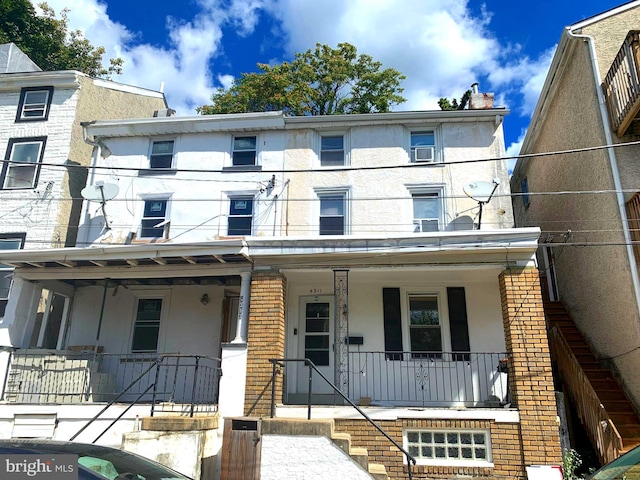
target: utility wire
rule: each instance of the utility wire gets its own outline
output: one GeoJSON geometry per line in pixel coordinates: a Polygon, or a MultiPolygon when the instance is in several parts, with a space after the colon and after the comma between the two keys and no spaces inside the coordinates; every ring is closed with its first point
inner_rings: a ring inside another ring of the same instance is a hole
{"type": "MultiPolygon", "coordinates": [[[[458,165],[533,158],[580,153],[636,145],[640,145],[640,140],[614,144],[537,153],[499,157],[478,158],[463,160],[436,162],[413,162],[400,165],[390,165],[362,166],[324,167],[313,169],[263,169],[252,171],[250,173],[316,173],[350,171],[357,171],[362,172],[366,171],[385,170],[404,168],[436,168],[446,165],[458,165]]],[[[150,172],[149,166],[141,167],[107,166],[93,165],[89,166],[61,164],[42,162],[38,165],[71,170],[75,169],[114,170],[121,171],[150,172]]],[[[179,172],[186,173],[213,173],[217,174],[246,173],[242,170],[234,170],[232,166],[225,169],[212,170],[208,169],[168,169],[167,173],[179,172]]],[[[4,159],[0,163],[9,163],[22,164],[25,162],[17,162],[4,159]]]]}

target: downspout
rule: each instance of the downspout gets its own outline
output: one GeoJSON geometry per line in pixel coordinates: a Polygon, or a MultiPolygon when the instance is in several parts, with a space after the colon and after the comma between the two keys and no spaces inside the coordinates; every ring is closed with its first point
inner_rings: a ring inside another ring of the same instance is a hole
{"type": "MultiPolygon", "coordinates": [[[[632,245],[632,240],[627,221],[625,204],[615,151],[613,147],[609,146],[607,150],[617,198],[619,211],[622,222],[623,231],[636,302],[636,310],[640,316],[640,280],[636,263],[635,256],[632,245]]],[[[601,117],[603,122],[606,145],[613,145],[612,131],[606,106],[606,102],[601,88],[602,82],[600,76],[597,60],[597,55],[592,36],[580,34],[575,34],[568,28],[565,30],[570,38],[581,39],[587,42],[590,50],[590,55],[600,110],[601,117]]],[[[640,324],[636,323],[637,333],[640,333],[640,324]]]]}
{"type": "MultiPolygon", "coordinates": [[[[89,174],[89,179],[86,185],[93,185],[95,178],[95,169],[99,156],[101,153],[101,147],[98,141],[93,139],[90,139],[86,128],[96,122],[95,120],[88,122],[81,122],[84,142],[93,147],[91,166],[89,174]]],[[[85,201],[83,205],[83,213],[81,216],[84,220],[85,229],[84,234],[83,242],[82,246],[85,247],[89,245],[90,231],[90,221],[89,206],[90,202],[85,201]]]]}

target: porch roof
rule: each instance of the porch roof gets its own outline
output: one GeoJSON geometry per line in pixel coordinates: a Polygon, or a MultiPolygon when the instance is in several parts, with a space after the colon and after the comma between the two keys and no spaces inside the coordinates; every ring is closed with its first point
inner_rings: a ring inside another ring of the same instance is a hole
{"type": "Polygon", "coordinates": [[[322,258],[322,263],[364,258],[381,257],[391,253],[397,258],[409,255],[414,259],[418,255],[441,259],[448,262],[477,262],[492,255],[515,262],[528,262],[536,250],[540,229],[536,227],[493,230],[481,230],[378,236],[268,237],[250,237],[199,243],[179,244],[174,243],[88,247],[33,250],[10,250],[0,251],[0,263],[26,271],[36,271],[49,268],[70,270],[85,267],[102,268],[162,266],[166,269],[181,267],[205,268],[210,267],[236,267],[262,261],[272,261],[284,265],[292,258],[297,262],[322,258]]]}
{"type": "Polygon", "coordinates": [[[236,266],[249,261],[247,244],[242,238],[212,242],[181,244],[164,243],[156,244],[124,245],[114,245],[83,248],[76,247],[68,248],[29,250],[10,250],[0,251],[0,263],[17,268],[26,269],[63,268],[72,269],[80,267],[130,267],[159,265],[164,266],[192,266],[222,265],[236,266]]]}

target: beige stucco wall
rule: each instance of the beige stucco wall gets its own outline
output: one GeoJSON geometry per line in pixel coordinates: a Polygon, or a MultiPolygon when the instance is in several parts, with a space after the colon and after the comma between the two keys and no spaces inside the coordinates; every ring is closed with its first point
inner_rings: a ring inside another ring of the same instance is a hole
{"type": "Polygon", "coordinates": [[[454,230],[453,222],[460,216],[470,216],[477,222],[478,204],[464,193],[463,186],[472,181],[490,182],[497,177],[502,181],[493,199],[484,207],[481,229],[511,228],[513,224],[506,163],[502,161],[454,164],[466,160],[504,157],[504,144],[502,124],[490,121],[413,125],[392,124],[388,125],[356,126],[339,132],[344,135],[350,170],[340,171],[323,171],[318,161],[321,130],[290,130],[285,153],[286,170],[301,170],[290,174],[289,198],[296,208],[289,208],[287,235],[318,235],[319,204],[316,191],[323,189],[341,188],[350,191],[347,213],[348,234],[363,235],[413,232],[413,207],[410,188],[417,186],[442,186],[444,194],[444,230],[454,230]],[[410,131],[428,130],[436,131],[436,147],[443,162],[416,167],[409,161],[410,131]],[[389,168],[358,170],[371,167],[393,167],[389,168]]]}
{"type": "MultiPolygon", "coordinates": [[[[525,209],[519,197],[514,198],[514,211],[517,226],[541,226],[541,239],[557,244],[566,242],[575,246],[557,246],[552,248],[560,297],[579,327],[594,347],[601,359],[612,358],[636,404],[640,406],[640,353],[635,349],[640,340],[638,313],[617,200],[607,151],[596,151],[536,158],[528,161],[521,170],[517,168],[511,183],[513,192],[520,192],[520,181],[526,176],[532,194],[529,208],[525,209]],[[610,191],[600,194],[558,194],[535,196],[538,192],[595,191],[610,191]],[[568,238],[561,235],[570,230],[568,238]]],[[[547,111],[537,137],[524,153],[547,152],[602,145],[606,142],[593,76],[588,44],[577,39],[566,67],[555,80],[556,90],[546,104],[547,111]]],[[[637,185],[637,181],[627,178],[624,183],[637,185]]],[[[609,22],[608,28],[617,31],[609,22]]],[[[627,174],[633,169],[626,168],[627,174]]]]}
{"type": "Polygon", "coordinates": [[[600,77],[604,79],[612,63],[629,31],[640,29],[640,8],[636,7],[625,11],[616,15],[611,16],[591,25],[584,27],[580,33],[596,38],[595,47],[599,67],[600,77]]]}
{"type": "MultiPolygon", "coordinates": [[[[126,91],[117,84],[110,86],[108,82],[84,76],[78,76],[80,86],[74,120],[71,129],[71,135],[68,164],[88,166],[91,164],[92,147],[84,142],[81,123],[96,120],[106,120],[120,118],[139,118],[152,117],[155,110],[166,109],[166,100],[155,92],[151,92],[147,95],[126,91]]],[[[79,192],[86,184],[86,171],[79,169],[68,169],[65,173],[61,188],[59,200],[60,205],[56,221],[57,227],[54,232],[52,242],[64,242],[64,246],[74,246],[77,228],[68,225],[77,225],[82,204],[79,192]]]]}

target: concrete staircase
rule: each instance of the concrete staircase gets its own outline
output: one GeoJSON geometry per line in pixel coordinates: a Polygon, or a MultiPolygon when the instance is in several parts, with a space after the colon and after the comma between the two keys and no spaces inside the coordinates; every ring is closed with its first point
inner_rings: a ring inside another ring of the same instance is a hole
{"type": "Polygon", "coordinates": [[[583,371],[622,438],[624,447],[623,451],[627,451],[640,444],[640,422],[635,408],[611,370],[601,367],[596,356],[592,352],[582,333],[578,329],[561,302],[545,302],[544,309],[549,329],[557,327],[562,334],[583,371]]]}
{"type": "Polygon", "coordinates": [[[328,438],[337,446],[348,455],[376,480],[387,480],[388,477],[385,466],[381,464],[370,463],[367,450],[364,448],[353,447],[351,444],[351,434],[336,432],[333,419],[304,420],[298,419],[276,418],[262,418],[261,433],[264,435],[281,435],[322,436],[328,438]]]}

